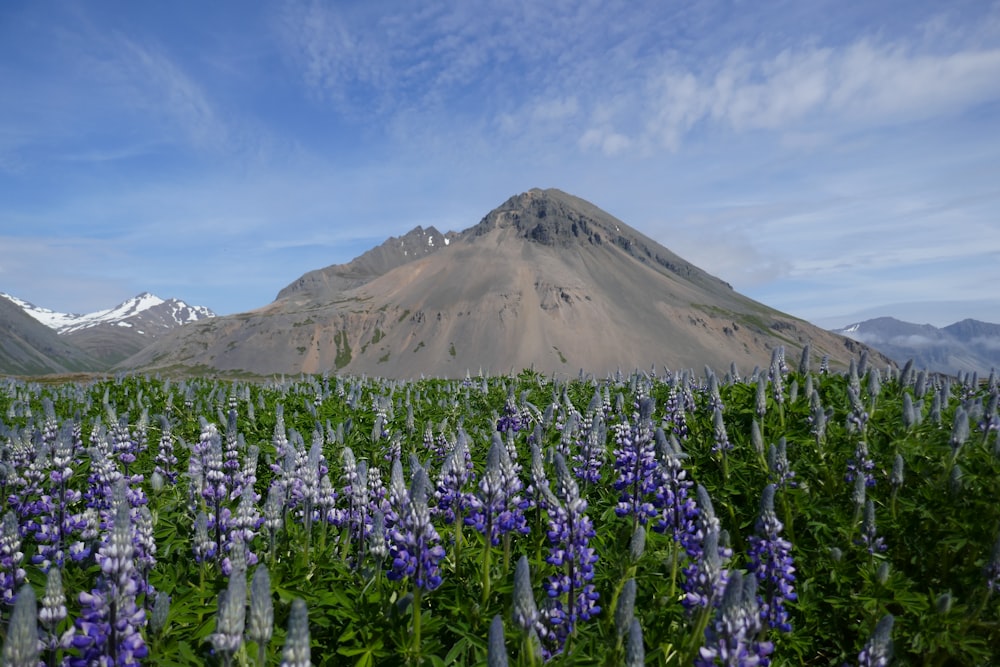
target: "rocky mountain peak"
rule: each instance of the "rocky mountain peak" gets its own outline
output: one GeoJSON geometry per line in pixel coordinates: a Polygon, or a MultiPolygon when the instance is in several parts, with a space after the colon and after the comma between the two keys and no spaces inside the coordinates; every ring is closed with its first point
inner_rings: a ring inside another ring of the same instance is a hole
{"type": "Polygon", "coordinates": [[[585,210],[593,207],[586,202],[554,189],[534,189],[514,196],[492,211],[477,225],[468,231],[477,236],[483,235],[495,229],[514,229],[519,237],[547,246],[567,246],[581,242],[600,245],[608,240],[613,241],[624,225],[606,214],[595,216],[596,210],[592,212],[585,210]]]}

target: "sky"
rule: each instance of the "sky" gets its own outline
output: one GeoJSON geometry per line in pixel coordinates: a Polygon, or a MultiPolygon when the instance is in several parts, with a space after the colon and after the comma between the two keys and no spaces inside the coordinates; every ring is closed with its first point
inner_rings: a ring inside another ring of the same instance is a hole
{"type": "Polygon", "coordinates": [[[82,313],[105,309],[145,290],[230,314],[267,305],[283,287],[308,271],[348,260],[419,225],[460,232],[511,196],[535,187],[554,187],[586,199],[757,301],[828,328],[882,315],[941,326],[969,317],[1000,323],[1000,2],[714,1],[630,2],[539,0],[203,2],[39,2],[6,0],[0,11],[0,290],[55,311],[82,313]]]}

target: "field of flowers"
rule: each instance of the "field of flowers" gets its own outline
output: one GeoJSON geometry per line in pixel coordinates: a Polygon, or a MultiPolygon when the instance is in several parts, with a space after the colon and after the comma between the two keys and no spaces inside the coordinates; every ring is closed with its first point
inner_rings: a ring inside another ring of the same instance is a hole
{"type": "Polygon", "coordinates": [[[261,382],[121,376],[85,383],[42,384],[0,379],[0,640],[4,665],[599,665],[1000,664],[1000,456],[997,378],[933,376],[911,369],[872,368],[863,355],[845,372],[811,367],[808,350],[790,365],[778,349],[769,367],[749,372],[668,372],[556,381],[529,371],[513,376],[403,382],[369,378],[312,376],[261,382]]]}

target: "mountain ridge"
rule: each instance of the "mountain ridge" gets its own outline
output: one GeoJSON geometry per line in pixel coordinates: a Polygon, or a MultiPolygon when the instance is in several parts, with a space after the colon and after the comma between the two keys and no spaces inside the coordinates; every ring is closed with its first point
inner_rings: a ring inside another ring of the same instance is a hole
{"type": "Polygon", "coordinates": [[[919,324],[908,322],[892,317],[880,317],[853,323],[832,331],[876,348],[901,365],[911,359],[916,366],[938,373],[975,372],[985,374],[996,368],[1000,368],[1000,325],[968,318],[940,328],[929,324],[919,324]]]}
{"type": "Polygon", "coordinates": [[[42,349],[30,353],[23,349],[5,358],[11,365],[0,362],[0,369],[12,368],[11,373],[23,367],[13,359],[27,356],[36,359],[35,372],[41,372],[51,366],[51,372],[84,371],[104,371],[138,351],[170,330],[188,323],[216,316],[211,310],[202,306],[191,306],[176,298],[163,299],[149,292],[143,292],[110,308],[83,314],[64,313],[41,307],[12,295],[0,292],[0,301],[14,306],[35,323],[50,331],[62,342],[55,346],[46,334],[23,319],[8,320],[10,336],[24,340],[43,340],[42,349]],[[42,360],[47,356],[44,350],[59,351],[57,357],[48,364],[42,360]],[[62,360],[68,355],[69,361],[62,360]]]}
{"type": "MultiPolygon", "coordinates": [[[[729,366],[732,361],[749,367],[766,364],[775,345],[787,345],[790,355],[809,342],[818,360],[824,354],[844,366],[863,346],[738,294],[730,285],[690,263],[589,202],[555,189],[533,190],[511,197],[463,232],[442,234],[432,227],[392,238],[348,263],[311,271],[279,292],[276,300],[255,310],[195,323],[169,334],[118,365],[118,369],[210,369],[214,372],[257,374],[336,372],[405,378],[422,375],[459,376],[482,369],[496,374],[532,367],[544,373],[575,374],[581,369],[600,375],[623,368],[729,366]]],[[[874,362],[890,360],[875,354],[874,362]]]]}

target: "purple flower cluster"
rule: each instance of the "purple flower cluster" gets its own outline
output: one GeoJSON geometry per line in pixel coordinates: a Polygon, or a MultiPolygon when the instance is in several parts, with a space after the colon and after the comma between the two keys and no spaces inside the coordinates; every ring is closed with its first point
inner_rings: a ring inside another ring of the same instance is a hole
{"type": "Polygon", "coordinates": [[[17,517],[13,511],[8,511],[4,515],[0,532],[0,609],[13,606],[16,599],[17,591],[25,580],[26,572],[21,566],[24,556],[21,547],[22,542],[17,517]]]}
{"type": "Polygon", "coordinates": [[[785,437],[782,435],[777,444],[773,443],[768,447],[767,460],[770,477],[778,488],[793,488],[797,485],[794,480],[795,472],[791,470],[787,455],[787,445],[785,437]]]}
{"type": "Polygon", "coordinates": [[[416,587],[427,591],[436,589],[441,584],[440,561],[445,557],[445,550],[440,544],[440,538],[430,519],[430,511],[427,504],[427,490],[429,483],[425,470],[418,466],[413,475],[409,492],[409,502],[403,507],[397,524],[391,528],[389,532],[391,569],[388,575],[390,579],[397,580],[410,577],[416,587]]]}
{"type": "Polygon", "coordinates": [[[464,431],[460,430],[454,445],[445,458],[437,480],[435,495],[437,505],[433,512],[443,518],[445,524],[450,525],[456,521],[466,504],[466,495],[464,490],[468,482],[474,478],[472,459],[468,446],[468,438],[464,431]]]}
{"type": "Polygon", "coordinates": [[[887,614],[879,620],[873,633],[858,656],[858,667],[888,667],[893,657],[893,650],[892,631],[894,623],[894,618],[892,614],[887,614]]]}
{"type": "Polygon", "coordinates": [[[559,505],[549,508],[549,525],[547,536],[551,546],[545,561],[559,569],[542,584],[550,602],[541,613],[548,628],[546,635],[547,649],[551,654],[559,653],[578,622],[588,620],[600,612],[599,595],[593,583],[594,565],[598,559],[596,552],[589,544],[595,533],[592,521],[586,515],[587,501],[579,496],[579,490],[561,454],[556,453],[555,458],[558,480],[559,505]]]}
{"type": "Polygon", "coordinates": [[[626,421],[613,426],[617,446],[614,451],[615,466],[618,476],[613,487],[621,493],[615,511],[618,516],[633,515],[633,521],[643,524],[656,515],[656,509],[652,501],[652,497],[657,488],[655,472],[657,468],[652,420],[652,414],[655,404],[654,399],[646,397],[641,400],[631,422],[626,421]]]}
{"type": "Polygon", "coordinates": [[[867,499],[865,503],[860,537],[859,543],[866,547],[867,551],[871,554],[878,552],[884,552],[887,548],[883,537],[879,536],[876,528],[874,503],[871,499],[867,499]]]}
{"type": "Polygon", "coordinates": [[[706,608],[715,606],[721,598],[728,578],[728,571],[724,565],[732,555],[732,550],[724,544],[721,525],[715,514],[711,500],[706,490],[699,485],[696,492],[697,497],[698,513],[694,532],[690,536],[685,546],[690,562],[684,569],[685,580],[682,587],[685,594],[682,603],[689,611],[699,607],[706,608]]]}
{"type": "Polygon", "coordinates": [[[483,476],[480,480],[478,492],[467,497],[468,511],[464,524],[472,526],[490,540],[493,545],[498,545],[502,536],[514,532],[525,534],[529,531],[523,511],[524,507],[520,495],[522,483],[506,450],[499,437],[495,432],[487,457],[486,469],[483,476]]]}
{"type": "Polygon", "coordinates": [[[144,607],[136,601],[140,591],[140,581],[135,565],[135,533],[128,503],[122,490],[115,502],[114,520],[96,555],[101,572],[97,586],[89,592],[80,592],[81,615],[75,619],[76,633],[72,638],[72,646],[82,652],[68,660],[71,667],[83,667],[96,664],[108,664],[125,666],[140,665],[139,660],[147,656],[148,651],[140,631],[146,622],[144,607]]]}
{"type": "Polygon", "coordinates": [[[798,600],[794,589],[795,569],[791,553],[792,543],[780,536],[783,527],[774,510],[775,485],[769,483],[762,493],[760,512],[755,525],[754,534],[750,536],[748,553],[751,571],[756,578],[758,585],[761,620],[770,628],[789,633],[792,629],[785,606],[785,602],[798,600]]]}
{"type": "Polygon", "coordinates": [[[850,482],[854,482],[858,476],[862,476],[865,481],[865,486],[869,488],[875,486],[876,480],[873,473],[875,464],[870,455],[865,441],[861,440],[857,444],[854,455],[847,463],[847,471],[845,475],[845,481],[850,482]]]}
{"type": "Polygon", "coordinates": [[[657,474],[657,485],[655,493],[655,505],[658,510],[658,520],[653,529],[657,532],[671,535],[675,542],[687,551],[694,548],[693,542],[697,539],[697,521],[699,514],[698,507],[690,492],[695,483],[688,479],[682,462],[685,455],[681,450],[681,446],[672,433],[668,438],[659,428],[655,435],[656,448],[658,461],[657,474]]]}
{"type": "Polygon", "coordinates": [[[694,661],[695,667],[711,667],[718,664],[735,667],[765,667],[770,664],[769,656],[773,651],[773,643],[759,640],[761,620],[757,607],[756,580],[753,576],[745,576],[738,569],[730,574],[717,612],[714,619],[705,630],[705,641],[694,661]]]}

